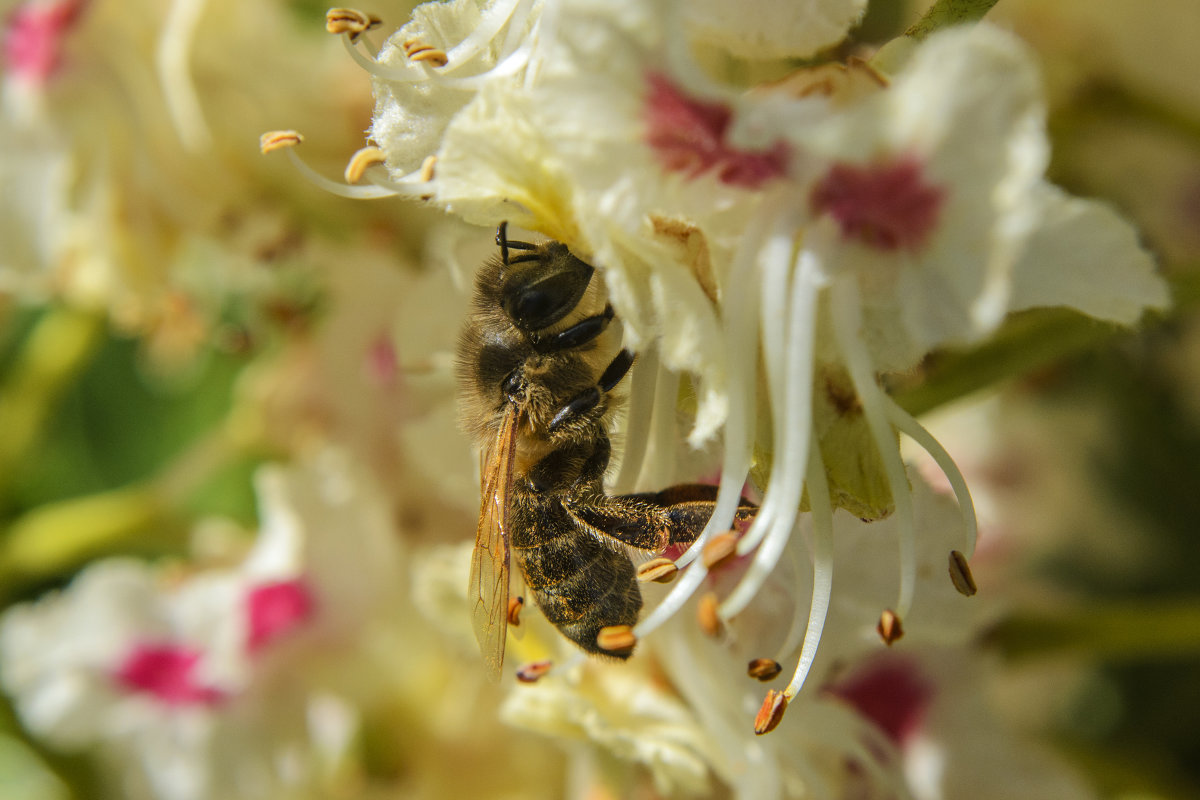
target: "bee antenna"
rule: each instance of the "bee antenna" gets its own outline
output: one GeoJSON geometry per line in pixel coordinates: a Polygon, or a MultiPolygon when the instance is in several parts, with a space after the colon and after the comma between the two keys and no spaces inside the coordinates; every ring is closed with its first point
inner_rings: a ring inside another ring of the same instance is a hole
{"type": "Polygon", "coordinates": [[[497,229],[495,240],[496,244],[501,248],[501,254],[502,262],[506,267],[509,261],[507,235],[507,220],[500,223],[497,229]]]}
{"type": "MultiPolygon", "coordinates": [[[[513,249],[531,251],[538,249],[538,245],[532,243],[521,241],[510,241],[507,237],[507,221],[502,221],[498,227],[495,240],[497,245],[501,248],[501,253],[502,263],[506,266],[510,266],[509,254],[509,250],[513,249]]],[[[527,256],[522,260],[536,260],[537,256],[527,256]]]]}

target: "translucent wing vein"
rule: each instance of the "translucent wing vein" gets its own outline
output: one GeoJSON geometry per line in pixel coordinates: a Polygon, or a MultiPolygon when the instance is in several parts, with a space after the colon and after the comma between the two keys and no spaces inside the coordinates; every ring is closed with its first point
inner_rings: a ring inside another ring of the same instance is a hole
{"type": "Polygon", "coordinates": [[[516,441],[518,410],[511,405],[504,416],[495,442],[487,455],[486,467],[483,473],[483,486],[479,519],[469,581],[468,600],[471,605],[473,628],[491,680],[499,680],[504,657],[508,616],[507,611],[509,592],[509,561],[507,519],[508,496],[512,481],[516,441]]]}

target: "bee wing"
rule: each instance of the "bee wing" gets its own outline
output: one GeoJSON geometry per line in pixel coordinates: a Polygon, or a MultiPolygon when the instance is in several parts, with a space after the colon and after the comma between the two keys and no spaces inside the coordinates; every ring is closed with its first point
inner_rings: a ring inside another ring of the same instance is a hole
{"type": "Polygon", "coordinates": [[[498,680],[503,662],[508,620],[509,576],[509,559],[507,521],[508,496],[512,481],[516,441],[518,410],[512,405],[503,417],[497,438],[487,457],[488,461],[483,472],[484,483],[475,546],[472,558],[467,601],[472,605],[473,628],[491,680],[498,680]]]}

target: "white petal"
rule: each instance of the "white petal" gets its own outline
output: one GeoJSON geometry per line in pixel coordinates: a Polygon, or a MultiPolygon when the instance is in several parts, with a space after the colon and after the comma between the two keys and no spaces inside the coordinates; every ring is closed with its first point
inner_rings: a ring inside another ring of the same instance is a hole
{"type": "Polygon", "coordinates": [[[1013,271],[1011,306],[1014,310],[1044,306],[1069,306],[1093,317],[1127,325],[1136,323],[1145,309],[1163,309],[1170,302],[1166,284],[1157,272],[1153,258],[1139,243],[1136,231],[1109,206],[1094,201],[1071,197],[1053,185],[1043,184],[1037,194],[1037,209],[1041,224],[1035,229],[1013,271]]]}
{"type": "MultiPolygon", "coordinates": [[[[473,98],[474,91],[454,88],[431,80],[412,82],[376,78],[373,82],[376,105],[369,136],[384,151],[390,171],[401,176],[416,169],[426,157],[437,152],[440,141],[450,120],[473,98]]],[[[468,36],[480,22],[481,16],[478,0],[455,0],[449,3],[426,3],[414,9],[413,20],[390,36],[377,59],[391,69],[399,69],[409,64],[402,43],[417,38],[437,48],[448,50],[468,36]]],[[[486,47],[478,57],[478,72],[494,65],[494,52],[486,47]]],[[[413,75],[421,75],[420,68],[413,66],[413,75]]]]}
{"type": "Polygon", "coordinates": [[[447,129],[439,156],[436,181],[436,199],[453,213],[474,224],[491,226],[508,219],[514,225],[542,232],[571,246],[578,245],[568,194],[572,187],[562,174],[562,166],[544,134],[532,122],[529,96],[505,86],[488,85],[458,114],[447,129]]]}
{"type": "Polygon", "coordinates": [[[820,50],[841,42],[861,17],[866,7],[866,0],[744,0],[736,3],[725,0],[691,0],[684,4],[688,30],[698,40],[721,47],[739,57],[763,59],[811,56],[820,50]]]}

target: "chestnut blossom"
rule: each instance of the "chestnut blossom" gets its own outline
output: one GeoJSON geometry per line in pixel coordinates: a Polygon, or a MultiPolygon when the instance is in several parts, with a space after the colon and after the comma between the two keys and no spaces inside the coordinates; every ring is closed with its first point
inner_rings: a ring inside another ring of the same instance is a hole
{"type": "Polygon", "coordinates": [[[376,78],[375,144],[385,158],[365,173],[374,186],[345,188],[347,194],[419,196],[475,225],[510,223],[553,237],[599,268],[631,349],[640,355],[632,380],[629,442],[617,486],[653,489],[681,478],[662,468],[675,444],[680,374],[688,375],[697,399],[689,443],[699,447],[720,433],[724,450],[716,510],[698,542],[675,560],[683,576],[635,630],[642,637],[675,616],[709,577],[698,556],[713,535],[727,530],[747,479],[763,489],[762,509],[736,548],[745,568],[720,594],[717,615],[726,625],[750,614],[803,528],[813,530],[811,597],[796,673],[785,691],[764,704],[794,702],[816,660],[822,635],[845,635],[825,621],[846,557],[835,557],[834,513],[839,507],[866,521],[890,518],[899,569],[891,602],[871,594],[881,634],[890,645],[919,621],[918,567],[926,535],[897,441],[901,432],[928,452],[946,476],[959,505],[952,543],[939,545],[963,594],[973,592],[966,564],[974,549],[977,522],[965,481],[942,446],[884,392],[880,375],[911,368],[935,348],[976,343],[993,333],[1012,310],[1065,305],[1127,326],[1168,301],[1166,288],[1130,226],[1103,205],[1069,196],[1044,181],[1048,150],[1037,70],[1027,49],[1011,35],[985,25],[941,31],[922,41],[893,76],[861,62],[802,69],[772,85],[742,85],[704,68],[703,40],[736,57],[799,54],[839,41],[856,18],[861,4],[828,2],[790,5],[788,23],[766,31],[778,13],[726,25],[720,42],[703,32],[720,14],[708,3],[495,2],[429,5],[371,60],[360,49],[368,35],[347,34],[347,44],[376,78]]]}
{"type": "Polygon", "coordinates": [[[0,620],[0,678],[27,730],[63,750],[94,749],[131,797],[189,800],[211,797],[260,797],[288,791],[314,796],[344,758],[357,724],[351,664],[362,657],[362,639],[395,604],[397,556],[386,511],[363,476],[347,472],[345,462],[330,452],[314,467],[267,468],[257,477],[264,524],[252,548],[237,565],[190,570],[117,557],[89,564],[67,588],[32,603],[11,607],[0,620]],[[343,665],[341,682],[330,681],[320,666],[333,658],[343,665]]]}

